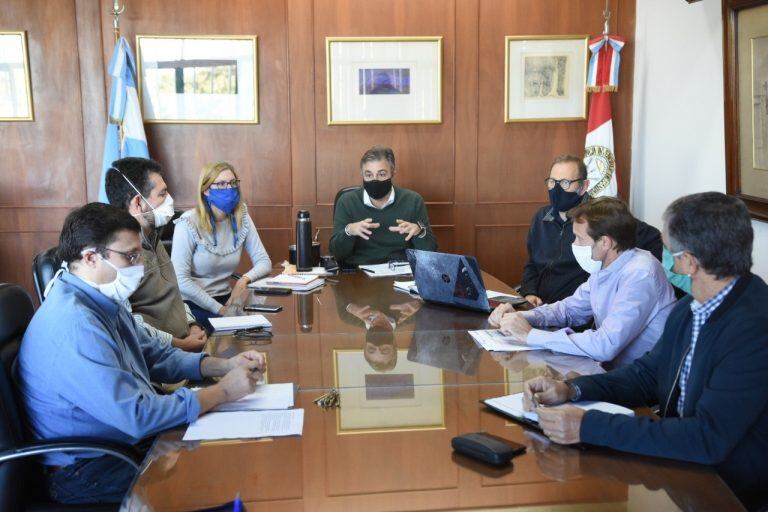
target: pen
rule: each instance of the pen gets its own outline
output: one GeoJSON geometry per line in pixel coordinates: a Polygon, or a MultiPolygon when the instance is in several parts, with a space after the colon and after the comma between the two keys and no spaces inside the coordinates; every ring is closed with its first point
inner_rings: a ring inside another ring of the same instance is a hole
{"type": "Polygon", "coordinates": [[[243,512],[243,505],[239,492],[238,492],[234,500],[233,505],[233,512],[243,512]]]}

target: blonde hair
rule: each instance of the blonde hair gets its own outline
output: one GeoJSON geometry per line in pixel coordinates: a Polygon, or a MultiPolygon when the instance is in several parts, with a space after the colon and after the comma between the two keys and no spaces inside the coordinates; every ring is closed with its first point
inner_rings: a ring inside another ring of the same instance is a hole
{"type": "MultiPolygon", "coordinates": [[[[204,192],[209,189],[219,175],[223,172],[229,170],[234,174],[235,179],[239,179],[237,174],[233,166],[226,162],[220,161],[206,164],[200,173],[197,202],[195,211],[199,225],[204,232],[213,233],[213,227],[209,213],[209,208],[206,202],[204,192]]],[[[242,227],[242,222],[245,206],[241,194],[239,203],[233,212],[238,232],[242,227]]]]}

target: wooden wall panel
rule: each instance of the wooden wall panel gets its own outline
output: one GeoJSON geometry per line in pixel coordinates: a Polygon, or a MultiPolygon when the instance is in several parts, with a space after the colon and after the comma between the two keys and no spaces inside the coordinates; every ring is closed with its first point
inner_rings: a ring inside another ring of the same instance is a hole
{"type": "MultiPolygon", "coordinates": [[[[531,215],[548,200],[542,182],[552,158],[563,152],[582,153],[587,122],[503,123],[504,35],[601,33],[603,0],[305,0],[233,1],[130,0],[121,19],[122,32],[134,46],[136,34],[188,35],[193,34],[256,34],[259,38],[260,124],[254,125],[146,124],[150,153],[164,164],[170,188],[180,208],[193,205],[199,169],[209,160],[226,159],[235,165],[243,181],[244,197],[273,262],[285,260],[298,209],[309,209],[326,253],[331,232],[333,198],[340,187],[361,182],[358,161],[365,148],[380,142],[394,147],[398,163],[397,184],[415,189],[424,196],[441,251],[477,254],[483,268],[511,285],[518,282],[526,256],[525,239],[531,215]],[[325,38],[329,36],[397,36],[434,35],[443,37],[442,124],[432,125],[327,126],[325,38]]],[[[4,158],[0,181],[0,238],[11,244],[0,248],[0,281],[20,280],[28,285],[30,255],[54,243],[64,217],[70,209],[96,197],[101,166],[108,88],[105,72],[113,47],[111,0],[3,0],[0,29],[28,30],[36,117],[34,123],[0,123],[0,151],[4,158]],[[13,244],[18,238],[22,254],[13,244]]],[[[621,90],[613,96],[615,144],[622,193],[626,198],[630,176],[635,0],[609,0],[613,13],[612,32],[628,38],[622,54],[621,90]]]]}
{"type": "Polygon", "coordinates": [[[83,127],[80,104],[80,83],[77,48],[77,36],[74,6],[72,0],[4,0],[0,14],[0,30],[27,31],[32,89],[35,117],[34,122],[0,122],[0,151],[3,171],[0,175],[0,205],[45,207],[56,206],[73,206],[85,202],[84,174],[83,127]]]}
{"type": "MultiPolygon", "coordinates": [[[[169,186],[179,205],[188,206],[194,203],[199,173],[204,163],[224,159],[234,165],[242,180],[243,197],[249,205],[291,205],[291,182],[290,165],[288,75],[286,6],[284,1],[255,2],[248,0],[229,0],[224,3],[214,0],[198,0],[193,3],[183,0],[130,0],[125,14],[121,16],[121,31],[135,49],[135,35],[258,35],[259,57],[259,125],[199,124],[145,124],[150,154],[164,164],[169,178],[169,186]]],[[[114,46],[109,11],[111,0],[101,0],[104,59],[108,62],[114,46]]]]}
{"type": "Polygon", "coordinates": [[[319,203],[331,203],[339,188],[360,183],[359,160],[364,151],[373,145],[379,143],[391,146],[396,153],[397,169],[396,182],[402,186],[418,190],[427,201],[447,202],[453,200],[454,136],[454,58],[455,2],[443,0],[394,0],[387,2],[376,0],[316,0],[314,13],[315,105],[317,152],[317,199],[319,203]],[[325,54],[325,40],[326,36],[443,36],[442,101],[442,124],[430,125],[403,125],[327,126],[325,54]]]}

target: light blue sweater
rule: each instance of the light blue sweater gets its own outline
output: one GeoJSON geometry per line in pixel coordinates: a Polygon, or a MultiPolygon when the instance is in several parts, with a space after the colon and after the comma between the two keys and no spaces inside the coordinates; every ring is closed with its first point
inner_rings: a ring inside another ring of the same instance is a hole
{"type": "Polygon", "coordinates": [[[245,248],[253,264],[252,269],[245,274],[252,282],[269,273],[272,266],[271,261],[260,239],[252,220],[245,210],[235,242],[233,238],[232,226],[229,218],[216,223],[216,245],[213,235],[202,230],[199,225],[195,211],[191,210],[184,213],[176,222],[174,233],[171,259],[177,275],[179,287],[184,300],[188,300],[216,314],[222,306],[213,297],[231,293],[230,277],[240,262],[243,247],[245,248]]]}

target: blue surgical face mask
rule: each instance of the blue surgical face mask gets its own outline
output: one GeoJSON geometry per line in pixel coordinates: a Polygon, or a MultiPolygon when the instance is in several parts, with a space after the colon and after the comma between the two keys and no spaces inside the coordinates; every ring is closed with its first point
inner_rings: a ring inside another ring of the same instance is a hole
{"type": "Polygon", "coordinates": [[[675,273],[673,269],[675,261],[674,260],[675,256],[664,246],[662,257],[662,264],[668,281],[674,286],[682,290],[689,295],[692,295],[691,277],[687,275],[675,273]]]}
{"type": "Polygon", "coordinates": [[[233,212],[240,202],[240,193],[238,188],[228,188],[226,189],[209,189],[209,194],[205,198],[209,205],[214,206],[229,216],[233,212]]]}

